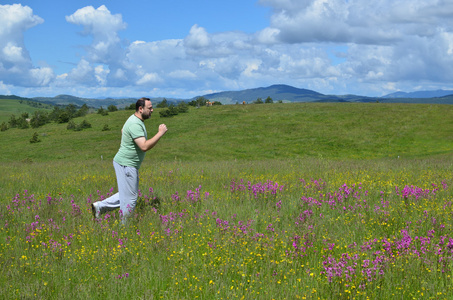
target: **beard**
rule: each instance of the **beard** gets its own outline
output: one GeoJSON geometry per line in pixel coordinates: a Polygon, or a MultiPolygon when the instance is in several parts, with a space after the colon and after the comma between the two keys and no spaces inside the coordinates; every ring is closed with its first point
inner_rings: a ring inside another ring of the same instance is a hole
{"type": "Polygon", "coordinates": [[[151,115],[151,111],[149,114],[144,114],[142,113],[141,115],[143,120],[149,119],[151,115]]]}

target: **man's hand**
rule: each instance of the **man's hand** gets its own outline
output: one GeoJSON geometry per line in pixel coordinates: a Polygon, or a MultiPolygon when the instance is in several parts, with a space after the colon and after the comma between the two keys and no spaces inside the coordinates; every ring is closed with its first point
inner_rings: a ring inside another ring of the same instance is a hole
{"type": "Polygon", "coordinates": [[[165,124],[161,124],[160,126],[159,124],[158,132],[155,136],[150,139],[146,140],[145,137],[141,137],[134,139],[134,141],[139,148],[143,151],[145,152],[149,150],[155,146],[160,139],[167,131],[168,130],[165,124]]]}
{"type": "Polygon", "coordinates": [[[159,124],[159,130],[158,128],[159,134],[160,132],[163,136],[167,131],[168,130],[165,124],[161,124],[160,126],[159,124]]]}

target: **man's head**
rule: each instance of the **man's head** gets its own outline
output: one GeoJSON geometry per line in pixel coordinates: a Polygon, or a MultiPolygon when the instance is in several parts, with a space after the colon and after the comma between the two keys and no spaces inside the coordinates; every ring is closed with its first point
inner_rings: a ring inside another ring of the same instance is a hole
{"type": "Polygon", "coordinates": [[[149,98],[143,98],[145,97],[138,99],[136,103],[136,115],[140,117],[143,120],[150,118],[151,115],[153,111],[153,107],[151,102],[149,98]]]}

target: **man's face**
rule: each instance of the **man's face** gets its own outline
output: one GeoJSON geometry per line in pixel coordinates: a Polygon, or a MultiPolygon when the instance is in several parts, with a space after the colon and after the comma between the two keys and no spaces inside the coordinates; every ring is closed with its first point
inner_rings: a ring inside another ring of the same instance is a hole
{"type": "Polygon", "coordinates": [[[143,119],[144,120],[150,118],[151,115],[153,111],[153,107],[151,101],[146,100],[145,102],[145,106],[143,107],[141,115],[143,119]]]}

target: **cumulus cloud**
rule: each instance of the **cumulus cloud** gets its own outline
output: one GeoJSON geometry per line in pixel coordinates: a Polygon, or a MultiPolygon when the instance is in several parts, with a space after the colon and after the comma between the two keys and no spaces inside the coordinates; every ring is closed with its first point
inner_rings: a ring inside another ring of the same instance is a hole
{"type": "MultiPolygon", "coordinates": [[[[102,84],[112,86],[124,86],[130,84],[130,78],[134,78],[134,67],[127,59],[126,49],[123,48],[121,40],[118,35],[118,31],[126,29],[127,25],[122,19],[121,14],[112,14],[104,4],[96,9],[92,6],[83,7],[71,15],[66,17],[67,22],[84,27],[83,28],[82,34],[92,36],[93,38],[91,45],[85,47],[88,54],[82,58],[90,65],[90,75],[79,77],[79,82],[84,79],[92,80],[91,76],[97,79],[93,82],[102,82],[102,84]],[[97,64],[103,64],[107,70],[101,71],[102,75],[99,75],[99,68],[95,69],[97,64]]],[[[94,81],[86,81],[85,84],[89,85],[94,81]]]]}
{"type": "Polygon", "coordinates": [[[301,70],[299,79],[312,77],[313,81],[319,79],[319,69],[325,69],[326,77],[333,85],[351,87],[362,86],[364,90],[370,90],[370,86],[374,85],[376,90],[383,86],[384,91],[396,88],[398,81],[401,87],[410,82],[430,82],[439,86],[447,84],[453,79],[453,74],[449,67],[453,61],[452,26],[453,2],[449,0],[433,0],[417,1],[407,0],[393,1],[389,0],[373,1],[356,0],[352,1],[333,0],[259,0],[261,4],[273,8],[269,26],[257,33],[257,42],[273,45],[279,44],[287,47],[286,54],[280,64],[292,68],[298,66],[306,71],[301,70]],[[342,62],[334,65],[326,58],[323,44],[337,46],[345,45],[347,49],[344,53],[342,62]],[[291,45],[298,45],[302,48],[311,44],[318,49],[318,54],[314,53],[306,64],[288,51],[291,45]],[[338,74],[331,77],[326,74],[338,74]]]}
{"type": "Polygon", "coordinates": [[[449,0],[441,1],[437,0],[417,1],[406,0],[396,1],[387,0],[373,1],[358,0],[354,1],[334,0],[260,0],[261,4],[271,6],[273,10],[270,27],[263,32],[278,32],[278,38],[280,42],[298,43],[309,42],[333,42],[367,44],[384,44],[395,43],[402,40],[406,35],[414,35],[427,36],[435,34],[438,28],[450,27],[450,19],[453,14],[453,5],[449,0]]]}
{"type": "Polygon", "coordinates": [[[204,48],[209,46],[210,44],[210,39],[205,29],[195,24],[191,28],[188,36],[184,39],[184,43],[187,48],[198,49],[204,48]]]}
{"type": "Polygon", "coordinates": [[[83,34],[93,36],[93,41],[91,45],[88,49],[91,61],[106,63],[117,55],[117,51],[121,53],[120,41],[117,32],[126,28],[126,24],[122,21],[122,17],[120,14],[112,15],[105,5],[103,5],[96,9],[92,6],[88,6],[77,10],[73,15],[66,16],[66,20],[71,23],[77,25],[81,25],[84,29],[83,34]]]}
{"type": "Polygon", "coordinates": [[[87,87],[86,91],[96,90],[129,91],[135,89],[142,91],[160,92],[162,96],[180,93],[179,97],[189,97],[207,92],[264,86],[277,83],[283,83],[316,90],[323,93],[349,93],[368,94],[372,92],[380,95],[410,86],[448,86],[453,78],[453,40],[453,1],[449,0],[384,0],[376,1],[354,0],[258,0],[261,5],[271,7],[269,26],[253,33],[231,31],[211,33],[209,26],[205,27],[195,24],[187,30],[186,38],[153,41],[141,40],[129,42],[122,40],[118,33],[128,27],[121,14],[112,13],[105,5],[95,8],[91,6],[83,7],[66,17],[66,21],[82,28],[81,34],[92,37],[92,41],[86,45],[80,45],[85,51],[76,66],[69,72],[55,76],[48,66],[37,68],[33,66],[23,40],[23,34],[26,30],[43,22],[29,7],[20,5],[0,6],[0,18],[5,25],[0,28],[0,81],[4,84],[15,84],[71,88],[75,86],[87,87]]]}
{"type": "Polygon", "coordinates": [[[145,73],[137,82],[138,85],[146,85],[153,84],[161,82],[161,79],[160,79],[158,74],[154,73],[145,73]]]}
{"type": "Polygon", "coordinates": [[[11,5],[0,5],[0,18],[2,25],[0,28],[0,80],[5,84],[10,84],[20,86],[37,86],[46,85],[53,80],[54,76],[52,69],[46,67],[40,68],[33,66],[29,53],[24,42],[24,32],[33,27],[43,23],[43,19],[35,15],[30,7],[19,4],[11,5]]]}

